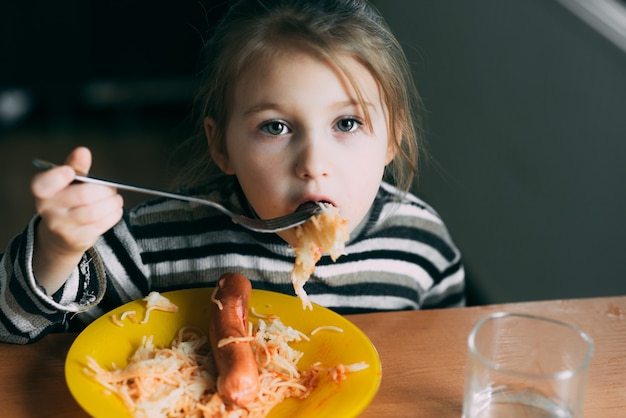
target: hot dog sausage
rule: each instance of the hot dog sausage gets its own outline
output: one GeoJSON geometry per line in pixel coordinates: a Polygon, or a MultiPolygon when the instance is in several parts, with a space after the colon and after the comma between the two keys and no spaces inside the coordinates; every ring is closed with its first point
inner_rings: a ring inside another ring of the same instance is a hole
{"type": "Polygon", "coordinates": [[[221,303],[211,303],[211,312],[209,330],[210,342],[218,373],[218,392],[227,401],[240,406],[244,406],[255,399],[259,389],[259,380],[258,369],[254,354],[249,342],[233,342],[218,348],[218,342],[224,338],[233,337],[246,337],[248,326],[248,305],[251,292],[251,283],[247,278],[239,274],[227,273],[219,278],[214,298],[221,303]]]}

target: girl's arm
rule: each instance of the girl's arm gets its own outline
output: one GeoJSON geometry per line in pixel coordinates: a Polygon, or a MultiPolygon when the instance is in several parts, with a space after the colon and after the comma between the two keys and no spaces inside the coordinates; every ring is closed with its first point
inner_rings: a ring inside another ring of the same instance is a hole
{"type": "Polygon", "coordinates": [[[0,341],[18,343],[32,342],[66,322],[66,315],[89,309],[102,299],[106,285],[104,266],[93,246],[102,234],[113,227],[122,217],[122,200],[115,190],[107,187],[73,183],[75,172],[86,173],[91,166],[91,152],[83,147],[74,150],[66,160],[67,164],[36,175],[31,184],[38,215],[32,219],[24,233],[12,240],[0,260],[0,341]]]}
{"type": "Polygon", "coordinates": [[[91,248],[102,234],[111,228],[121,219],[123,211],[123,200],[115,189],[97,185],[72,183],[76,172],[87,173],[91,165],[91,153],[87,148],[79,147],[68,156],[65,166],[61,166],[36,175],[32,180],[31,187],[37,211],[41,218],[36,229],[32,264],[34,277],[50,296],[61,288],[77,266],[86,251],[91,248]]]}
{"type": "Polygon", "coordinates": [[[0,342],[23,344],[33,342],[53,331],[61,331],[60,325],[67,325],[74,314],[91,309],[104,297],[106,286],[106,274],[100,257],[94,249],[88,250],[68,277],[63,287],[55,293],[49,295],[44,288],[37,283],[33,274],[32,265],[35,229],[40,219],[37,215],[30,222],[24,232],[11,240],[4,254],[0,254],[0,342]]]}

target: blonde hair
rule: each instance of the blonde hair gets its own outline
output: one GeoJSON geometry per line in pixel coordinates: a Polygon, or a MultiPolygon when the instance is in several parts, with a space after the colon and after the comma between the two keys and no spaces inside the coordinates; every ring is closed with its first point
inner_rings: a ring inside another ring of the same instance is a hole
{"type": "Polygon", "coordinates": [[[417,172],[417,161],[422,141],[421,103],[404,51],[378,11],[365,0],[240,0],[233,5],[217,26],[205,45],[205,66],[202,73],[201,87],[196,104],[198,132],[190,140],[191,152],[201,157],[190,162],[184,170],[180,182],[183,187],[191,187],[212,181],[223,175],[213,160],[203,129],[203,121],[208,116],[215,121],[211,147],[214,151],[225,152],[226,130],[234,87],[239,77],[245,70],[269,57],[282,47],[296,47],[328,60],[343,72],[351,82],[363,109],[367,111],[362,99],[359,88],[342,61],[346,56],[354,59],[366,68],[377,82],[388,113],[388,129],[390,137],[395,143],[397,152],[384,177],[401,189],[408,191],[417,172]]]}

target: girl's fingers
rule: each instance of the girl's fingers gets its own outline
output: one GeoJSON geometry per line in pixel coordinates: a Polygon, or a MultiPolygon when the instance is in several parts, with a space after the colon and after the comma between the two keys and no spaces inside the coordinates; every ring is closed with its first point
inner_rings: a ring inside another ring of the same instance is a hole
{"type": "Polygon", "coordinates": [[[90,149],[83,147],[78,147],[72,151],[66,159],[66,165],[57,167],[38,174],[34,176],[31,182],[31,190],[36,199],[47,199],[52,197],[72,183],[76,173],[85,174],[89,171],[92,159],[90,149]]]}
{"type": "Polygon", "coordinates": [[[116,188],[106,186],[84,183],[77,183],[58,193],[58,199],[63,205],[70,209],[77,207],[97,205],[102,201],[108,198],[118,195],[116,188]]]}
{"type": "MultiPolygon", "coordinates": [[[[79,207],[86,207],[97,204],[103,200],[114,196],[118,196],[116,189],[98,185],[79,183],[67,186],[58,191],[53,195],[47,196],[51,191],[56,189],[57,187],[51,185],[51,181],[47,183],[43,182],[35,182],[33,186],[33,193],[35,196],[35,203],[37,211],[44,218],[46,213],[65,213],[79,207]],[[43,187],[43,191],[39,192],[36,187],[43,187]]],[[[56,185],[63,183],[59,181],[56,185]]]]}
{"type": "Polygon", "coordinates": [[[120,194],[113,194],[97,200],[88,205],[80,205],[72,207],[66,215],[72,219],[74,224],[81,225],[102,225],[105,231],[115,224],[122,215],[123,200],[120,194]],[[111,225],[109,219],[116,219],[111,225]]]}
{"type": "Polygon", "coordinates": [[[75,171],[77,173],[81,175],[87,175],[90,169],[92,162],[92,157],[91,152],[88,148],[84,147],[77,147],[72,151],[66,159],[66,164],[72,167],[75,171]]]}
{"type": "Polygon", "coordinates": [[[89,171],[92,159],[90,150],[81,146],[72,151],[66,160],[66,165],[57,167],[38,174],[34,176],[31,185],[37,211],[43,220],[40,225],[49,245],[54,245],[58,251],[74,253],[84,251],[94,245],[98,238],[117,223],[123,215],[123,200],[115,188],[83,183],[72,184],[74,180],[76,173],[85,174],[89,171]]]}
{"type": "Polygon", "coordinates": [[[31,182],[31,191],[36,199],[47,199],[51,198],[71,184],[74,178],[75,174],[74,170],[70,167],[66,166],[59,166],[41,173],[36,174],[31,182]]]}
{"type": "Polygon", "coordinates": [[[97,201],[90,205],[79,206],[64,210],[54,207],[48,211],[41,214],[45,226],[55,238],[56,245],[66,251],[83,251],[91,247],[101,235],[115,225],[121,219],[123,212],[123,198],[119,195],[114,195],[107,198],[97,201]]]}

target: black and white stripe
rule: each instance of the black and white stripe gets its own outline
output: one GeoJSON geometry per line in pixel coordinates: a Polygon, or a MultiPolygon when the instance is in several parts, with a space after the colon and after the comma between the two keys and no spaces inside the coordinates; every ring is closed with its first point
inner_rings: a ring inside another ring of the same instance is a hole
{"type": "MultiPolygon", "coordinates": [[[[80,329],[108,310],[145,295],[151,290],[164,291],[184,288],[212,286],[224,272],[238,272],[250,278],[254,287],[294,295],[289,276],[295,259],[292,248],[276,235],[254,233],[242,228],[211,208],[170,200],[155,200],[127,212],[121,222],[99,239],[93,250],[88,273],[77,271],[56,296],[48,297],[36,284],[31,267],[34,220],[24,234],[14,239],[3,256],[0,273],[0,341],[22,343],[36,340],[62,323],[68,322],[64,329],[80,329]],[[95,305],[86,303],[85,292],[95,292],[103,299],[95,305]]],[[[405,195],[389,184],[383,183],[369,215],[347,245],[346,254],[333,263],[327,255],[321,259],[305,288],[312,301],[342,313],[364,312],[458,306],[464,305],[464,274],[460,253],[453,243],[440,217],[425,203],[413,195],[405,195]]],[[[232,186],[230,195],[223,197],[219,191],[212,193],[226,202],[238,202],[237,187],[232,186]]],[[[234,209],[245,212],[246,205],[239,202],[234,209]]]]}

